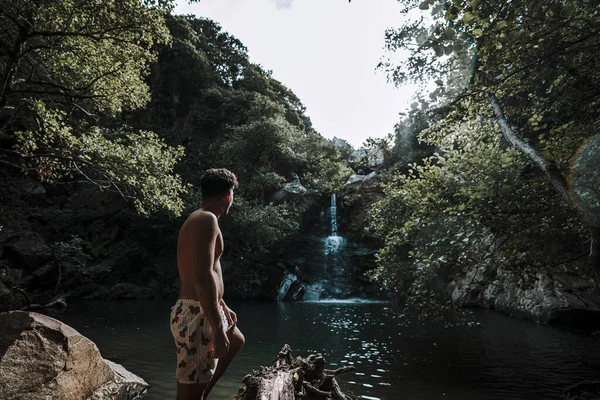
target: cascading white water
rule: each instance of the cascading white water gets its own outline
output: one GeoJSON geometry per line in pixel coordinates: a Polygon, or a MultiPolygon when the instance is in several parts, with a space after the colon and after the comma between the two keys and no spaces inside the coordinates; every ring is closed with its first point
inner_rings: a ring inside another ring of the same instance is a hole
{"type": "Polygon", "coordinates": [[[333,236],[337,236],[337,213],[336,196],[334,192],[331,197],[330,216],[331,214],[331,235],[333,236]]]}
{"type": "Polygon", "coordinates": [[[330,209],[330,213],[331,235],[325,239],[325,255],[335,254],[339,251],[342,246],[344,241],[342,237],[338,236],[337,231],[337,211],[336,196],[334,192],[331,197],[330,209]]]}
{"type": "Polygon", "coordinates": [[[331,234],[322,240],[324,258],[321,260],[322,270],[316,270],[311,277],[311,281],[307,282],[304,286],[303,301],[319,302],[325,292],[328,297],[336,297],[344,295],[344,288],[348,286],[347,270],[346,267],[347,260],[345,256],[345,239],[338,235],[336,194],[332,194],[330,205],[330,224],[331,234]]]}

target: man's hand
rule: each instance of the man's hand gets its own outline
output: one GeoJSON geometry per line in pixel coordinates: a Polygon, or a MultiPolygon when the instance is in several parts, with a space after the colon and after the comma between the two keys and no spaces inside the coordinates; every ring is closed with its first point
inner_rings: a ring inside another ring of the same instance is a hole
{"type": "Polygon", "coordinates": [[[235,312],[229,308],[223,300],[221,300],[221,305],[223,309],[225,315],[228,321],[229,325],[229,326],[233,325],[237,323],[237,316],[235,312]]]}
{"type": "Polygon", "coordinates": [[[229,347],[230,343],[228,338],[223,329],[218,329],[214,331],[212,343],[213,345],[213,358],[220,358],[227,354],[229,347]]]}

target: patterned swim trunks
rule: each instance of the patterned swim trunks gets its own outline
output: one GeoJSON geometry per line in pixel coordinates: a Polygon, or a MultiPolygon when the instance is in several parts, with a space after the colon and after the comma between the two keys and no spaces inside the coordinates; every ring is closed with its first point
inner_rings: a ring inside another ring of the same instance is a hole
{"type": "MultiPolygon", "coordinates": [[[[177,382],[182,384],[207,383],[212,377],[215,371],[218,360],[213,357],[214,350],[210,341],[212,337],[212,330],[204,315],[199,302],[194,300],[186,299],[179,299],[176,304],[171,310],[171,331],[175,340],[177,351],[177,367],[176,372],[177,382]]],[[[222,309],[220,309],[224,329],[228,328],[228,322],[222,309]]]]}

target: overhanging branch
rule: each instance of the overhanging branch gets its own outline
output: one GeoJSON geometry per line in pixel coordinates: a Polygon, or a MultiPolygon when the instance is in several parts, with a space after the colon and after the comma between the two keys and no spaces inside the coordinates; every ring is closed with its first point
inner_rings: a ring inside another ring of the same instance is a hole
{"type": "Polygon", "coordinates": [[[517,135],[508,123],[504,115],[501,107],[496,97],[493,93],[488,93],[495,116],[503,135],[512,146],[520,151],[524,154],[531,160],[546,174],[555,190],[568,205],[576,209],[577,208],[571,196],[567,180],[554,163],[549,161],[539,152],[521,139],[517,135]]]}

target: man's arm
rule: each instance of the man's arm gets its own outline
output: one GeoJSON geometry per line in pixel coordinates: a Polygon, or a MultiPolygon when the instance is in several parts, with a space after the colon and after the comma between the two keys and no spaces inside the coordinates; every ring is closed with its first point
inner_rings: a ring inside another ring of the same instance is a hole
{"type": "Polygon", "coordinates": [[[195,218],[192,222],[190,240],[190,248],[192,256],[192,264],[195,290],[205,315],[213,330],[222,330],[223,326],[220,314],[217,293],[217,287],[214,270],[215,248],[216,240],[218,236],[218,230],[217,219],[213,214],[207,213],[202,213],[195,218]]]}

